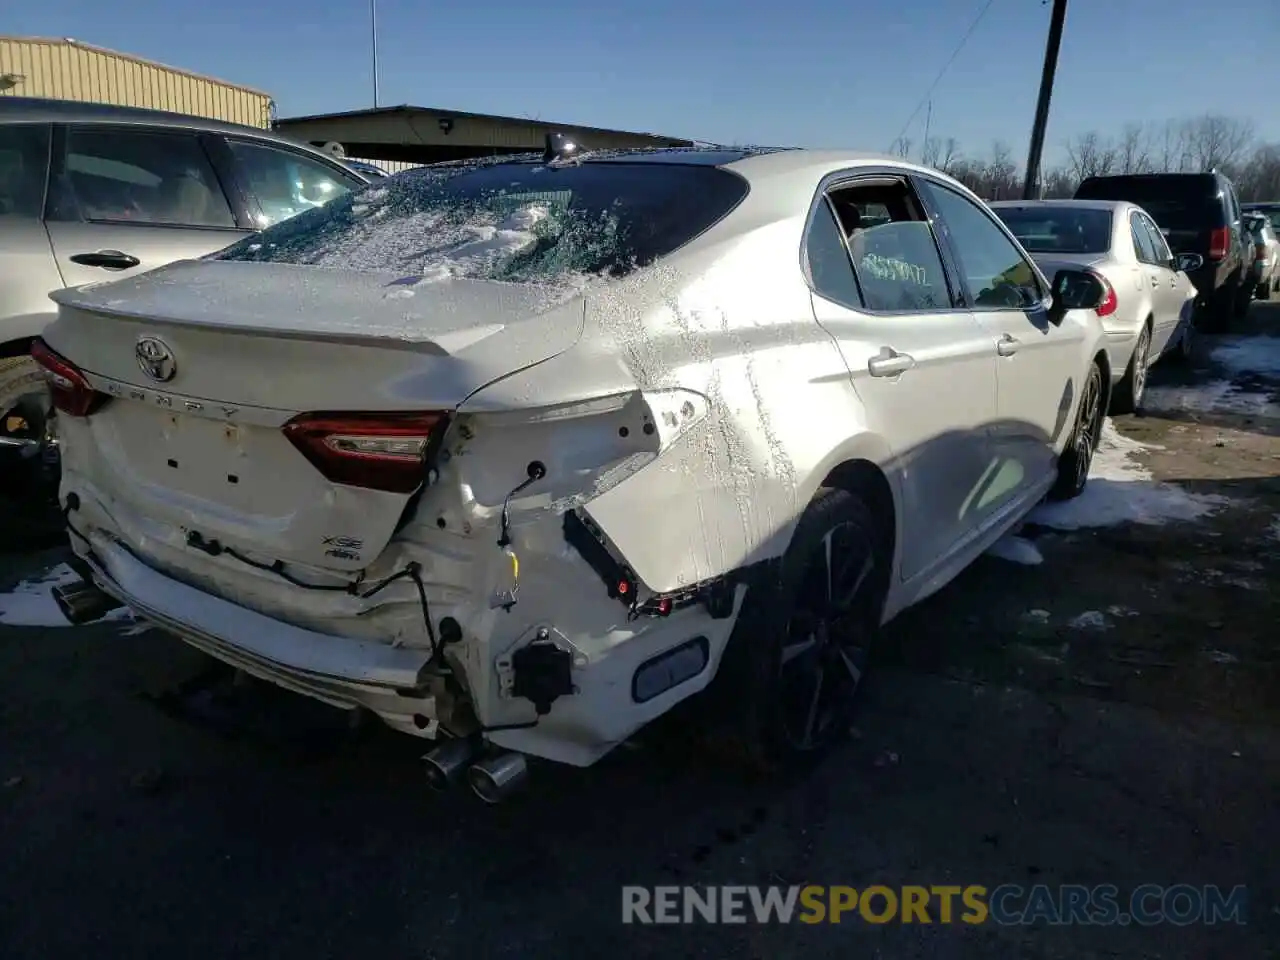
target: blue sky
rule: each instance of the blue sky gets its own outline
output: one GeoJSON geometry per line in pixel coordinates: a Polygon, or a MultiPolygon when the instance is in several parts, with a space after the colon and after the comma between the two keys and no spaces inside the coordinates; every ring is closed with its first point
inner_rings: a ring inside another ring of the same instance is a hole
{"type": "MultiPolygon", "coordinates": [[[[977,14],[985,0],[613,0],[607,3],[566,0],[424,3],[411,0],[377,0],[381,105],[405,103],[663,133],[716,141],[887,149],[977,14]]],[[[1064,139],[1085,130],[1116,131],[1125,123],[1218,112],[1253,120],[1261,137],[1280,142],[1280,1],[1234,0],[1224,5],[1238,31],[1206,18],[1203,0],[1071,0],[1046,146],[1050,162],[1062,159],[1064,139]]],[[[219,0],[213,3],[136,0],[106,5],[99,0],[41,0],[5,5],[4,32],[21,35],[68,36],[264,90],[276,98],[280,116],[358,109],[372,105],[369,0],[219,0]]],[[[932,96],[932,134],[957,137],[968,154],[984,154],[994,139],[1005,139],[1020,162],[1025,156],[1051,6],[1040,0],[996,0],[932,96]]],[[[927,113],[922,109],[907,135],[920,142],[927,113]]]]}

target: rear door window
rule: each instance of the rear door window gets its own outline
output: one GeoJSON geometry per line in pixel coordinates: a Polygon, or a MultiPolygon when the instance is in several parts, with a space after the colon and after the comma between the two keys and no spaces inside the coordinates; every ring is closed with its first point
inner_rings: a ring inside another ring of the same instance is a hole
{"type": "Polygon", "coordinates": [[[1150,238],[1155,258],[1157,264],[1166,265],[1174,259],[1168,243],[1158,227],[1150,217],[1139,214],[1139,219],[1150,238]]]}
{"type": "Polygon", "coordinates": [[[65,155],[56,182],[56,219],[196,227],[235,228],[233,211],[196,134],[73,126],[68,129],[65,155]]]}
{"type": "Polygon", "coordinates": [[[1154,265],[1157,261],[1157,252],[1149,232],[1142,218],[1137,212],[1130,214],[1130,229],[1136,256],[1140,262],[1154,265]]]}
{"type": "Polygon", "coordinates": [[[41,124],[0,124],[0,217],[13,217],[36,220],[41,216],[48,170],[49,127],[41,124]]]}
{"type": "Polygon", "coordinates": [[[299,153],[262,144],[232,139],[228,143],[245,186],[259,206],[258,227],[264,228],[325,204],[363,185],[362,181],[347,175],[328,165],[299,153]]]}
{"type": "Polygon", "coordinates": [[[828,191],[828,200],[846,244],[865,307],[877,311],[940,311],[952,308],[952,299],[943,262],[925,211],[905,180],[886,178],[840,184],[828,191]]]}

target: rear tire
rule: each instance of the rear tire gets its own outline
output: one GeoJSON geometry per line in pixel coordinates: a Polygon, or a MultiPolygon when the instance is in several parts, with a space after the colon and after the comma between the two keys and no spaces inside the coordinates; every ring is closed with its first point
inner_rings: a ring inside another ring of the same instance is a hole
{"type": "Polygon", "coordinates": [[[1252,300],[1255,289],[1255,284],[1242,279],[1237,287],[1234,300],[1232,304],[1232,318],[1237,319],[1244,319],[1247,315],[1252,300]]]}
{"type": "Polygon", "coordinates": [[[805,511],[773,580],[750,586],[716,677],[706,697],[708,728],[703,741],[713,752],[757,774],[775,776],[804,770],[821,759],[847,735],[849,719],[874,635],[878,630],[889,579],[891,549],[883,526],[859,497],[842,489],[822,488],[805,511]]]}
{"type": "Polygon", "coordinates": [[[1234,311],[1234,305],[1240,282],[1238,278],[1213,292],[1197,320],[1197,326],[1201,331],[1212,334],[1224,333],[1228,330],[1234,311]]]}
{"type": "Polygon", "coordinates": [[[1130,361],[1123,378],[1114,389],[1109,407],[1109,413],[1113,415],[1131,414],[1140,410],[1149,371],[1150,361],[1151,329],[1149,325],[1145,324],[1140,332],[1130,361]]]}
{"type": "Polygon", "coordinates": [[[1190,364],[1193,357],[1196,328],[1194,313],[1184,324],[1175,349],[1164,354],[1162,359],[1167,358],[1169,362],[1179,366],[1185,366],[1190,364]]]}
{"type": "Polygon", "coordinates": [[[1096,361],[1091,367],[1082,388],[1082,394],[1072,435],[1058,461],[1058,475],[1048,494],[1049,499],[1058,501],[1074,499],[1084,491],[1093,457],[1100,439],[1104,415],[1103,370],[1096,361]]]}
{"type": "Polygon", "coordinates": [[[1258,285],[1255,292],[1256,299],[1264,301],[1270,300],[1273,287],[1273,281],[1267,281],[1258,285]]]}

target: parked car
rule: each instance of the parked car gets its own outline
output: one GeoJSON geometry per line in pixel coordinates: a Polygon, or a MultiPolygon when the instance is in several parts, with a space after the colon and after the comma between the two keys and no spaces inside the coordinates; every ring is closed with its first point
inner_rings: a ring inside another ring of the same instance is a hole
{"type": "Polygon", "coordinates": [[[1280,201],[1262,201],[1243,204],[1241,209],[1246,213],[1253,213],[1265,215],[1271,223],[1273,229],[1280,233],[1280,201]]]}
{"type": "Polygon", "coordinates": [[[1198,253],[1204,260],[1202,267],[1189,276],[1198,293],[1193,318],[1195,329],[1207,332],[1227,331],[1233,318],[1243,318],[1252,299],[1253,289],[1246,280],[1254,255],[1252,243],[1242,225],[1242,213],[1236,189],[1230,180],[1219,172],[1201,173],[1167,173],[1086,177],[1075,193],[1075,199],[1124,200],[1142,207],[1155,221],[1175,253],[1198,253]]]}
{"type": "Polygon", "coordinates": [[[1245,212],[1245,225],[1253,241],[1255,250],[1255,259],[1250,274],[1250,281],[1254,284],[1255,296],[1259,299],[1268,300],[1273,292],[1280,290],[1280,242],[1270,220],[1264,214],[1245,212]]]}
{"type": "Polygon", "coordinates": [[[372,711],[395,729],[441,741],[427,761],[437,786],[466,775],[475,792],[493,802],[525,775],[527,754],[584,767],[696,692],[701,733],[770,770],[818,755],[839,738],[876,629],[946,583],[1046,496],[1072,498],[1083,490],[1106,410],[1111,364],[1096,313],[1105,293],[1096,273],[1063,268],[1051,283],[989,209],[954,179],[900,160],[842,152],[690,149],[569,157],[571,144],[538,157],[413,169],[202,259],[109,284],[57,292],[58,316],[32,350],[52,380],[63,427],[63,498],[83,581],[56,593],[72,622],[93,620],[120,603],[233,666],[335,705],[372,711]],[[888,214],[888,222],[864,228],[863,210],[888,214]]]}
{"type": "Polygon", "coordinates": [[[1105,296],[1097,312],[1104,328],[1113,384],[1110,411],[1129,414],[1140,407],[1150,365],[1167,354],[1185,360],[1190,356],[1192,340],[1191,305],[1197,293],[1187,274],[1203,265],[1201,256],[1194,253],[1173,254],[1156,224],[1144,210],[1134,204],[1118,201],[1050,200],[1046,201],[1001,201],[990,204],[1047,276],[1064,267],[1088,270],[1103,284],[1105,296]]]}
{"type": "Polygon", "coordinates": [[[48,296],[50,290],[136,274],[175,260],[211,253],[253,232],[363,185],[367,179],[312,149],[263,130],[161,112],[40,99],[5,97],[0,98],[0,452],[8,455],[0,470],[40,466],[52,440],[49,401],[41,373],[29,356],[30,344],[56,312],[48,296]]]}

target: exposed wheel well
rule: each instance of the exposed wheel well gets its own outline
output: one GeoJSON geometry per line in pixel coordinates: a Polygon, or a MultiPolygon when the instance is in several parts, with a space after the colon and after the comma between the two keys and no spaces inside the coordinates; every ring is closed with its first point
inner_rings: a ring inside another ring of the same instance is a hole
{"type": "Polygon", "coordinates": [[[1102,382],[1104,394],[1103,401],[1104,399],[1103,410],[1108,410],[1112,391],[1112,373],[1109,360],[1104,349],[1099,351],[1094,358],[1094,363],[1100,367],[1102,372],[1102,382]]]}
{"type": "Polygon", "coordinates": [[[6,359],[26,355],[30,353],[31,346],[36,337],[26,337],[0,344],[0,359],[6,359]]]}
{"type": "Polygon", "coordinates": [[[878,466],[867,460],[849,460],[837,465],[825,478],[823,486],[841,489],[863,498],[880,526],[884,546],[891,563],[896,545],[896,514],[892,490],[886,477],[878,466]]]}

